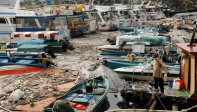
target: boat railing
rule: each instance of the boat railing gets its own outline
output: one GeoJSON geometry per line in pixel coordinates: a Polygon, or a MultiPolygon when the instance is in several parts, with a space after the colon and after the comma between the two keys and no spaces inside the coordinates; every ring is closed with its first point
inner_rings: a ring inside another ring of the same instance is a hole
{"type": "Polygon", "coordinates": [[[13,32],[14,29],[15,31],[14,26],[15,25],[2,24],[4,25],[0,25],[0,34],[5,34],[13,32]]]}
{"type": "Polygon", "coordinates": [[[133,70],[132,80],[132,83],[134,78],[133,76],[136,74],[134,74],[136,69],[138,69],[138,67],[135,67],[133,70]]]}

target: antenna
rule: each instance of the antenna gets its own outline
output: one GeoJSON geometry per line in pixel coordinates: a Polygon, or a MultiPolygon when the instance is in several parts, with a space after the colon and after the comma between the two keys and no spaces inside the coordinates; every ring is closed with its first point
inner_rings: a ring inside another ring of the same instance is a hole
{"type": "Polygon", "coordinates": [[[190,43],[188,46],[196,46],[192,43],[195,43],[194,36],[195,38],[195,34],[197,30],[197,24],[196,27],[194,30],[190,43]]]}

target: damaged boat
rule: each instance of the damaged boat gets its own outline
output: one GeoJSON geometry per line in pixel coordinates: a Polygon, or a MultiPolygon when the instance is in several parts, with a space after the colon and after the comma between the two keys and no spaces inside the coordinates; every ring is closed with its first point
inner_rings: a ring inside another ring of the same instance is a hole
{"type": "Polygon", "coordinates": [[[92,112],[98,111],[99,106],[100,106],[106,97],[107,94],[109,90],[109,82],[106,76],[99,76],[95,77],[87,79],[71,88],[70,90],[66,92],[63,96],[59,98],[54,102],[45,107],[44,106],[44,111],[47,112],[55,112],[56,110],[60,111],[61,110],[72,112],[81,111],[81,112],[85,111],[92,112]]]}

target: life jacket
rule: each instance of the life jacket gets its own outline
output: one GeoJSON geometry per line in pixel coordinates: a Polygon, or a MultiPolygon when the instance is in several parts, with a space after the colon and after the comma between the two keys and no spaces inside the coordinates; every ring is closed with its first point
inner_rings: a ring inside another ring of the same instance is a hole
{"type": "Polygon", "coordinates": [[[73,108],[77,108],[79,110],[85,110],[86,108],[87,107],[82,104],[80,104],[73,102],[69,102],[69,103],[73,108]]]}
{"type": "Polygon", "coordinates": [[[85,110],[86,108],[84,105],[80,104],[79,104],[75,107],[79,110],[85,110]]]}
{"type": "Polygon", "coordinates": [[[78,104],[74,102],[69,102],[70,105],[75,108],[78,104]]]}

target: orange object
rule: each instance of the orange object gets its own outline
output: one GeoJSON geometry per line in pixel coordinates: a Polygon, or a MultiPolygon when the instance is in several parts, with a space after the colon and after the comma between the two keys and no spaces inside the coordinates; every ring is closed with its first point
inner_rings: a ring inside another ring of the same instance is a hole
{"type": "Polygon", "coordinates": [[[84,105],[80,104],[79,104],[75,107],[79,110],[85,110],[86,108],[84,105]]]}
{"type": "Polygon", "coordinates": [[[43,70],[42,68],[36,67],[28,66],[26,67],[20,68],[16,68],[5,70],[0,70],[0,76],[7,75],[23,74],[33,72],[37,72],[43,70]]]}
{"type": "Polygon", "coordinates": [[[74,102],[69,102],[69,103],[72,107],[76,107],[78,104],[74,102]]]}

